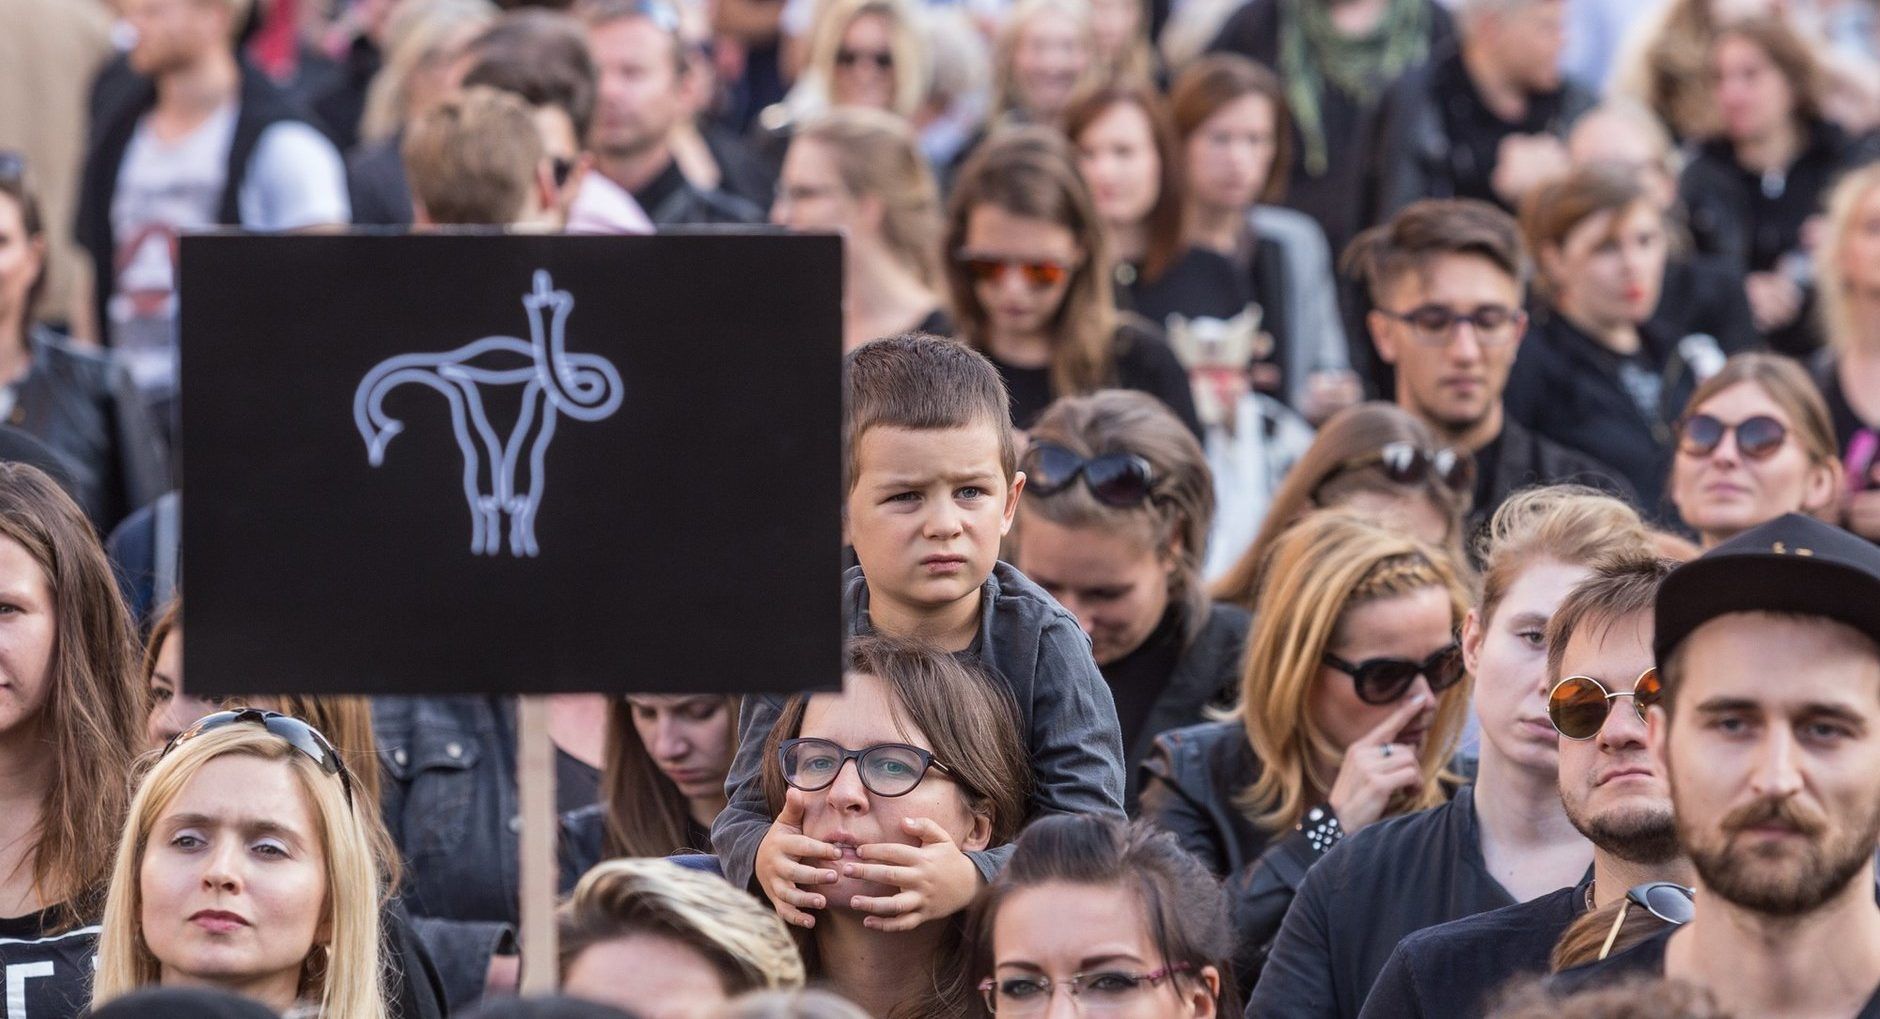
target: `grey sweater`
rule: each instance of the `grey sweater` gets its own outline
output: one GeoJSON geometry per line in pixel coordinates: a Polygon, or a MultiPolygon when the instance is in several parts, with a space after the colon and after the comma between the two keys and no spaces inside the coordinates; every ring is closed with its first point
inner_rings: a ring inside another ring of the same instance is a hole
{"type": "MultiPolygon", "coordinates": [[[[1095,665],[1087,637],[1069,612],[1012,566],[999,561],[983,586],[979,631],[969,653],[1007,685],[1018,706],[1034,777],[1030,817],[1051,813],[1090,813],[1123,818],[1124,772],[1120,730],[1110,690],[1095,665]]],[[[740,887],[749,886],[753,876],[755,854],[772,821],[761,786],[761,763],[768,734],[779,716],[784,699],[769,695],[746,696],[740,718],[740,746],[727,779],[728,803],[713,825],[712,840],[725,876],[740,887]]],[[[845,617],[850,635],[870,634],[867,584],[858,565],[844,576],[845,617]]],[[[984,878],[991,881],[1010,854],[1010,845],[969,853],[984,878]]]]}

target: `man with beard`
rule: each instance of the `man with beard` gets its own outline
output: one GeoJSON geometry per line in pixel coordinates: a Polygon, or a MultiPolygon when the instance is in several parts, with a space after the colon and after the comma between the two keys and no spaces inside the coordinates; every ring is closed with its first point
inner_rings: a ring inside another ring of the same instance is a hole
{"type": "Polygon", "coordinates": [[[1695,914],[1689,923],[1558,979],[1569,992],[1642,972],[1685,981],[1709,991],[1739,1015],[1880,1017],[1880,906],[1876,906],[1874,853],[1880,834],[1880,548],[1812,518],[1791,514],[1744,533],[1675,571],[1658,592],[1654,645],[1663,675],[1663,699],[1649,711],[1652,757],[1670,781],[1678,835],[1698,874],[1695,914]]]}
{"type": "Polygon", "coordinates": [[[1651,648],[1654,597],[1674,564],[1661,559],[1629,559],[1603,565],[1567,595],[1548,625],[1548,688],[1556,692],[1591,691],[1588,678],[1599,684],[1601,705],[1579,716],[1559,709],[1574,702],[1565,696],[1550,698],[1550,713],[1559,732],[1559,792],[1569,820],[1594,846],[1592,870],[1580,883],[1523,903],[1425,929],[1400,941],[1366,998],[1363,1017],[1481,1016],[1495,991],[1516,975],[1547,972],[1551,952],[1561,935],[1581,914],[1623,899],[1631,888],[1649,881],[1690,882],[1690,867],[1678,850],[1668,788],[1646,747],[1645,704],[1656,681],[1651,648]]]}
{"type": "Polygon", "coordinates": [[[1394,369],[1394,402],[1429,426],[1440,444],[1474,454],[1477,470],[1470,525],[1472,532],[1513,492],[1539,483],[1582,482],[1629,498],[1632,493],[1615,471],[1593,459],[1530,432],[1504,414],[1503,394],[1526,327],[1523,287],[1526,255],[1514,218],[1486,202],[1466,199],[1416,201],[1385,224],[1362,233],[1344,253],[1343,268],[1367,287],[1372,308],[1365,321],[1379,358],[1394,369]]]}

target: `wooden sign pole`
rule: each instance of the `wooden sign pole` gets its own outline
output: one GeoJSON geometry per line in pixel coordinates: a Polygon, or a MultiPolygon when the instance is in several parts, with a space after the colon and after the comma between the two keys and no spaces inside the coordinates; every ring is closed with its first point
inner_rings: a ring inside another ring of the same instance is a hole
{"type": "Polygon", "coordinates": [[[558,971],[557,932],[554,915],[558,875],[557,846],[559,827],[557,818],[553,748],[548,729],[548,699],[542,695],[525,695],[518,698],[518,782],[521,818],[519,883],[521,928],[520,933],[521,958],[520,993],[525,996],[555,993],[558,971]]]}

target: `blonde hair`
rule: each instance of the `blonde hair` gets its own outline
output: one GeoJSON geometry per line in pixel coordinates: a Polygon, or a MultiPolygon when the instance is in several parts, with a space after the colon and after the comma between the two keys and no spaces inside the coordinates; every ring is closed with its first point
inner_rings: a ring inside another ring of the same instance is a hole
{"type": "Polygon", "coordinates": [[[1478,610],[1480,621],[1486,626],[1514,583],[1528,567],[1548,559],[1568,566],[1589,566],[1609,558],[1651,556],[1654,552],[1654,538],[1635,510],[1623,501],[1589,488],[1572,484],[1525,489],[1509,497],[1498,509],[1477,541],[1478,559],[1482,564],[1482,593],[1478,610]]]}
{"type": "Polygon", "coordinates": [[[1829,346],[1838,352],[1845,352],[1854,340],[1855,326],[1852,320],[1841,250],[1854,223],[1859,206],[1880,184],[1880,163],[1869,163],[1847,173],[1835,184],[1828,197],[1822,231],[1813,254],[1821,328],[1829,346]]]}
{"type": "Polygon", "coordinates": [[[929,75],[929,60],[916,26],[917,15],[906,0],[826,0],[812,26],[808,56],[803,73],[805,81],[820,91],[825,102],[833,103],[832,89],[838,53],[844,36],[855,21],[866,16],[883,16],[889,23],[894,83],[892,113],[909,119],[917,113],[924,99],[929,75]]]}
{"type": "Polygon", "coordinates": [[[728,997],[759,989],[774,990],[800,988],[807,978],[803,960],[787,928],[774,912],[721,878],[663,859],[608,859],[587,871],[557,915],[560,932],[560,972],[564,979],[579,956],[593,946],[639,934],[651,934],[683,942],[705,957],[722,978],[728,997]]]}
{"type": "Polygon", "coordinates": [[[497,16],[497,8],[488,0],[400,0],[387,18],[384,46],[385,63],[368,86],[359,134],[362,142],[382,141],[396,134],[414,111],[410,110],[410,82],[419,72],[453,59],[472,33],[488,25],[497,16]]]}
{"type": "Polygon", "coordinates": [[[401,149],[413,199],[434,224],[510,226],[526,214],[547,152],[528,105],[520,96],[485,86],[473,86],[421,115],[408,128],[401,149]]]}
{"type": "Polygon", "coordinates": [[[209,762],[231,754],[282,763],[293,771],[308,799],[320,839],[326,884],[326,915],[321,925],[331,937],[323,954],[310,949],[302,971],[299,996],[318,1006],[322,1014],[350,1019],[387,1019],[378,908],[381,885],[368,830],[356,811],[374,809],[373,803],[349,804],[340,780],[278,736],[257,725],[236,723],[204,733],[177,745],[153,764],[136,791],[117,852],[99,940],[93,1007],[161,981],[161,963],[148,949],[141,930],[142,903],[141,870],[150,837],[162,813],[209,762]]]}
{"type": "Polygon", "coordinates": [[[826,991],[810,989],[789,991],[769,991],[748,993],[722,1007],[713,1019],[869,1019],[868,1013],[845,999],[826,991]]]}
{"type": "Polygon", "coordinates": [[[1087,57],[1086,71],[1072,94],[1079,93],[1097,83],[1100,71],[1091,11],[1086,0],[1019,0],[1007,12],[995,41],[994,54],[994,120],[1020,109],[1020,98],[1013,68],[1019,43],[1031,24],[1043,16],[1071,22],[1079,32],[1087,57]]]}
{"type": "Polygon", "coordinates": [[[855,197],[873,196],[881,202],[883,211],[881,230],[883,242],[894,257],[928,287],[942,287],[940,246],[943,223],[939,191],[931,170],[908,123],[893,114],[871,109],[839,108],[811,121],[795,137],[793,144],[813,142],[821,145],[835,165],[845,190],[855,197]]]}
{"type": "MultiPolygon", "coordinates": [[[[1446,553],[1416,540],[1344,514],[1325,510],[1307,517],[1276,542],[1243,668],[1240,715],[1261,770],[1237,804],[1266,832],[1280,832],[1297,825],[1310,805],[1309,797],[1330,791],[1344,750],[1334,744],[1309,711],[1311,693],[1323,671],[1322,660],[1349,609],[1431,588],[1441,589],[1449,599],[1452,631],[1460,627],[1470,599],[1460,570],[1446,553]]],[[[1388,815],[1436,806],[1446,799],[1441,782],[1467,713],[1470,683],[1466,680],[1438,694],[1435,720],[1421,752],[1422,785],[1414,792],[1393,796],[1388,815]]]]}

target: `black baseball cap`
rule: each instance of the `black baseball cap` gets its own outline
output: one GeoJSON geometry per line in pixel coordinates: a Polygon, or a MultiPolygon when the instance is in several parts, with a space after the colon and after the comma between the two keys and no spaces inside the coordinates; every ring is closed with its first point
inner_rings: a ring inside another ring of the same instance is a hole
{"type": "Polygon", "coordinates": [[[1734,612],[1767,611],[1826,618],[1847,624],[1880,644],[1880,547],[1842,529],[1807,516],[1791,513],[1739,534],[1673,571],[1661,586],[1656,599],[1654,653],[1662,664],[1683,640],[1707,621],[1734,612]]]}

